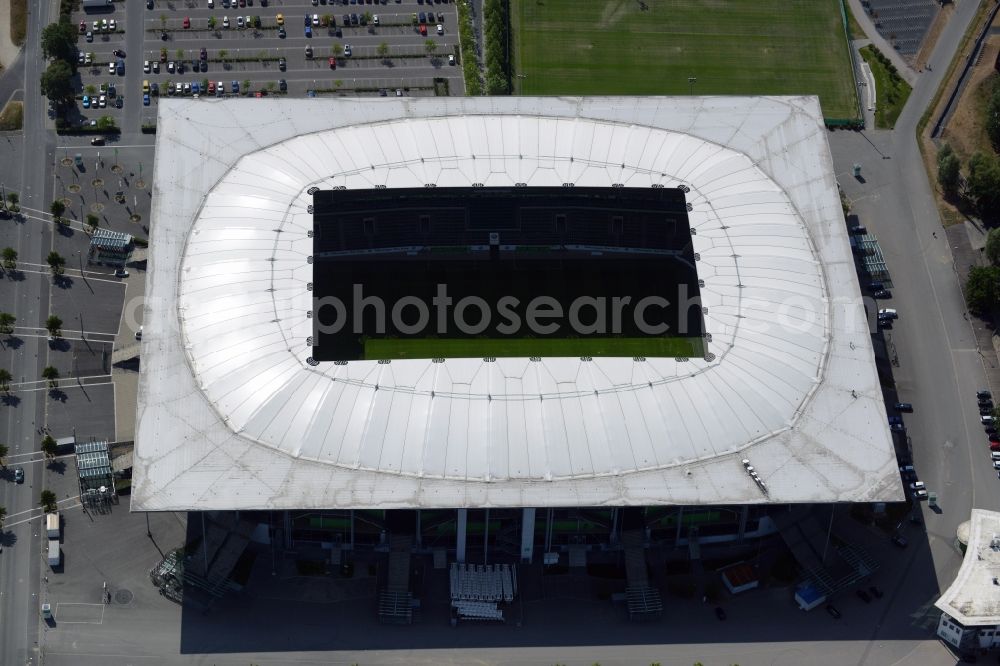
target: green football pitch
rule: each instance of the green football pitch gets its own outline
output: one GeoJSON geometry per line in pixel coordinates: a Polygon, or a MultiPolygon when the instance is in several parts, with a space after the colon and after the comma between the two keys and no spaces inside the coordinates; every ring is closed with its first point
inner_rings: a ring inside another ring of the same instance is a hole
{"type": "Polygon", "coordinates": [[[474,338],[452,339],[428,338],[369,338],[364,343],[364,359],[422,359],[433,358],[540,357],[681,357],[688,358],[704,356],[702,338],[650,338],[501,338],[492,339],[474,338]]]}
{"type": "Polygon", "coordinates": [[[525,95],[687,95],[818,94],[826,119],[852,119],[857,117],[856,93],[839,0],[520,0],[513,0],[511,9],[515,40],[514,50],[517,93],[525,95]]]}

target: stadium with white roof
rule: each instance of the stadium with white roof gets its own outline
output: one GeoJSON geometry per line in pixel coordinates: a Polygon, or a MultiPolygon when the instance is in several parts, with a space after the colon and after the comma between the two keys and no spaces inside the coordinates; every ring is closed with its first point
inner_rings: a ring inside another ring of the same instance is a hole
{"type": "Polygon", "coordinates": [[[499,549],[504,531],[514,532],[521,558],[571,542],[615,540],[625,507],[638,507],[648,538],[680,539],[682,525],[722,540],[766,533],[774,504],[902,501],[904,497],[819,103],[806,97],[523,98],[160,100],[132,495],[135,511],[283,511],[285,539],[379,543],[405,519],[419,544],[434,540],[464,559],[467,535],[476,534],[499,549]],[[687,202],[690,239],[700,292],[703,353],[696,357],[501,357],[323,361],[313,359],[314,193],[425,188],[568,188],[680,188],[687,202]]]}

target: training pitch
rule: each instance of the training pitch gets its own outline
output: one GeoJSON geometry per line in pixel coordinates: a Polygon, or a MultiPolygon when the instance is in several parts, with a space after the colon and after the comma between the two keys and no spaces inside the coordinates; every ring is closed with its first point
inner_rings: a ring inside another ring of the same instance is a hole
{"type": "Polygon", "coordinates": [[[567,94],[579,95],[774,94],[791,95],[818,94],[825,118],[854,119],[857,115],[854,81],[838,0],[781,1],[775,0],[616,0],[581,2],[577,0],[514,0],[511,8],[515,39],[514,60],[516,92],[526,95],[567,94]]]}

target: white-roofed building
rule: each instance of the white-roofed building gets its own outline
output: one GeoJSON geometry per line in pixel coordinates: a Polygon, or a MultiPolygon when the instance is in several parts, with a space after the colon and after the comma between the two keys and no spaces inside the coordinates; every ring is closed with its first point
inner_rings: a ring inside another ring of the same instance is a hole
{"type": "Polygon", "coordinates": [[[133,510],[525,509],[525,524],[536,507],[731,506],[836,502],[892,502],[904,499],[820,108],[816,97],[515,98],[166,100],[160,102],[132,498],[133,510]],[[703,358],[464,358],[318,363],[312,359],[312,194],[313,190],[474,186],[683,187],[686,193],[707,336],[703,358]]]}
{"type": "Polygon", "coordinates": [[[959,540],[966,546],[963,562],[954,581],[939,597],[934,606],[942,611],[937,632],[939,637],[961,653],[968,653],[1000,646],[1000,513],[974,508],[969,521],[959,526],[959,540]]]}

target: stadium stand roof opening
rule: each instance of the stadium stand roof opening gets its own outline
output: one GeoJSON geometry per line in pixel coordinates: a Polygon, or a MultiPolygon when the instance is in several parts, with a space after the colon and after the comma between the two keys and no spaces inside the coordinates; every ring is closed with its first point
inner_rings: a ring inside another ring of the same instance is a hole
{"type": "Polygon", "coordinates": [[[681,188],[484,187],[316,191],[313,195],[313,293],[319,298],[334,298],[342,307],[316,308],[313,356],[316,361],[391,358],[643,356],[689,357],[702,354],[702,312],[684,192],[681,188]],[[551,317],[527,319],[534,304],[546,304],[551,317]],[[480,306],[462,306],[475,299],[480,306]]]}
{"type": "Polygon", "coordinates": [[[690,97],[678,98],[530,98],[162,100],[158,107],[156,162],[131,503],[135,510],[520,507],[900,501],[904,499],[820,108],[816,97],[690,97]],[[702,310],[704,354],[691,357],[465,357],[317,362],[313,354],[313,192],[330,190],[367,194],[376,189],[516,187],[624,188],[646,191],[684,187],[702,310]],[[762,484],[750,476],[742,460],[749,460],[762,484]]]}

